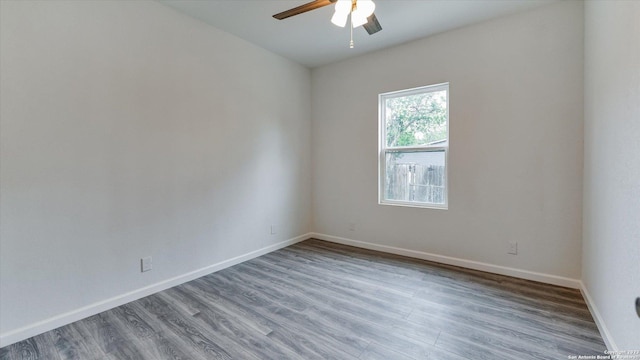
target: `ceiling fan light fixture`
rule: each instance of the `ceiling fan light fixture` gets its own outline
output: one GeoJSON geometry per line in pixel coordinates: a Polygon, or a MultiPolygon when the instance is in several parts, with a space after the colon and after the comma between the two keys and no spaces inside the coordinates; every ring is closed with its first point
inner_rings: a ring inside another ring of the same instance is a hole
{"type": "Polygon", "coordinates": [[[281,20],[313,10],[327,6],[331,4],[335,3],[335,11],[331,19],[332,23],[340,27],[345,27],[351,16],[351,23],[349,27],[351,35],[350,47],[353,48],[353,29],[362,25],[370,36],[371,35],[378,32],[382,29],[374,13],[376,6],[372,0],[312,0],[312,1],[274,15],[274,18],[281,20]]]}
{"type": "Polygon", "coordinates": [[[375,9],[375,5],[372,0],[358,0],[351,14],[354,28],[364,25],[368,22],[368,17],[374,13],[375,9]]]}
{"type": "Polygon", "coordinates": [[[375,3],[371,0],[357,0],[355,8],[353,10],[354,13],[357,13],[365,18],[367,18],[373,14],[375,10],[375,3]]]}
{"type": "Polygon", "coordinates": [[[368,22],[368,17],[374,13],[375,5],[372,0],[336,0],[335,11],[331,21],[334,25],[341,27],[345,27],[349,17],[351,14],[352,22],[352,27],[355,28],[363,25],[368,22]]]}
{"type": "Polygon", "coordinates": [[[352,9],[352,0],[337,0],[335,6],[335,11],[333,16],[331,22],[337,26],[341,27],[345,27],[350,13],[352,9]]]}
{"type": "Polygon", "coordinates": [[[345,27],[349,16],[349,12],[345,13],[341,13],[337,11],[336,11],[332,17],[331,22],[335,25],[341,27],[345,27]]]}
{"type": "Polygon", "coordinates": [[[356,28],[365,24],[368,22],[367,17],[368,16],[364,16],[363,12],[359,11],[355,10],[357,11],[352,12],[351,16],[352,18],[352,24],[353,28],[356,28]]]}
{"type": "Polygon", "coordinates": [[[333,13],[333,17],[331,17],[331,22],[337,26],[344,27],[347,25],[347,21],[351,12],[351,6],[352,8],[351,0],[337,0],[336,3],[335,12],[333,13]]]}

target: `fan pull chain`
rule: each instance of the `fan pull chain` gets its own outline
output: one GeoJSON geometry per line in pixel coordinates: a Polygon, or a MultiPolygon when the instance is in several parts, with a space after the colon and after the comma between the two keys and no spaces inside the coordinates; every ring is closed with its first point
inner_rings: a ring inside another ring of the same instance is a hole
{"type": "Polygon", "coordinates": [[[353,33],[353,11],[350,16],[350,23],[351,21],[350,28],[350,37],[351,35],[350,44],[350,48],[352,49],[354,48],[353,33]]]}

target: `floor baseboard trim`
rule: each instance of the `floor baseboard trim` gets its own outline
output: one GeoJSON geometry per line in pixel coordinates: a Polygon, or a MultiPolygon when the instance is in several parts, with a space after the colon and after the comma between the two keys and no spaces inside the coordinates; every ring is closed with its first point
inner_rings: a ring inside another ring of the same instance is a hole
{"type": "Polygon", "coordinates": [[[605,324],[604,320],[601,315],[596,305],[586,287],[584,283],[581,280],[580,285],[580,290],[586,303],[589,310],[603,339],[608,350],[613,352],[619,351],[609,331],[605,324]]]}
{"type": "Polygon", "coordinates": [[[450,265],[503,275],[555,285],[577,289],[581,289],[581,284],[580,280],[570,278],[524,270],[486,263],[430,253],[378,244],[371,243],[345,238],[318,233],[311,233],[310,236],[314,238],[327,241],[366,249],[373,250],[420,259],[450,265]]]}
{"type": "Polygon", "coordinates": [[[181,275],[120,295],[65,313],[50,318],[15,330],[10,331],[0,335],[0,348],[29,338],[99,313],[153,294],[229,267],[252,259],[308,239],[313,236],[308,233],[245,254],[181,275]]]}

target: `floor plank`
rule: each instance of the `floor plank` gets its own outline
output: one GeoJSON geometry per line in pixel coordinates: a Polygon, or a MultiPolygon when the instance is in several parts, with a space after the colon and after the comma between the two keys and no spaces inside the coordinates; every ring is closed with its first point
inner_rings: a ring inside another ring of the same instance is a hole
{"type": "Polygon", "coordinates": [[[475,359],[566,359],[570,355],[596,355],[604,353],[605,345],[579,291],[570,289],[362,249],[311,239],[34,337],[0,349],[0,360],[49,359],[57,360],[76,359],[191,359],[342,359],[452,360],[475,359]]]}

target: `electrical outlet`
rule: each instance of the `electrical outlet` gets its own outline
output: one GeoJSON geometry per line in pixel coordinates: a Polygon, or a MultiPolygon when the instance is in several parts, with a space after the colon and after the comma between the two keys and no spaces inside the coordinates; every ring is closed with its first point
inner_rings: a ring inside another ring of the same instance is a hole
{"type": "Polygon", "coordinates": [[[518,253],[518,243],[516,242],[509,242],[508,253],[509,254],[513,255],[517,255],[518,253]]]}
{"type": "Polygon", "coordinates": [[[152,270],[152,257],[151,256],[147,257],[141,258],[141,272],[144,272],[152,270]]]}
{"type": "Polygon", "coordinates": [[[271,225],[270,230],[270,234],[273,235],[277,234],[277,227],[275,225],[271,225]]]}
{"type": "Polygon", "coordinates": [[[356,224],[354,222],[350,222],[349,225],[349,231],[356,231],[356,224]]]}

